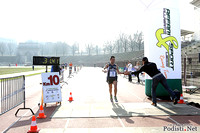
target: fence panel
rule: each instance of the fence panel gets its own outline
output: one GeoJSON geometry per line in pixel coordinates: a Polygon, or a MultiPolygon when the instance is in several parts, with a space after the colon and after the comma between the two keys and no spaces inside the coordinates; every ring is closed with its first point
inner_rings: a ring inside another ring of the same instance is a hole
{"type": "Polygon", "coordinates": [[[1,78],[0,81],[0,100],[1,98],[0,107],[0,115],[8,111],[24,102],[25,98],[24,94],[25,88],[25,76],[23,75],[24,76],[19,76],[7,78],[1,78]]]}

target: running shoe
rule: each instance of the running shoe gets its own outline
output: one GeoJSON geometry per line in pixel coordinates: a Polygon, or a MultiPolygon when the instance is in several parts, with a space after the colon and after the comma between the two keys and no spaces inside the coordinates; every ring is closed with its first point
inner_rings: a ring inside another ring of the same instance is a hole
{"type": "Polygon", "coordinates": [[[114,95],[114,98],[115,102],[118,102],[116,95],[115,97],[114,95]]]}
{"type": "Polygon", "coordinates": [[[174,105],[178,103],[178,98],[176,98],[178,97],[174,98],[173,102],[174,104],[174,105]]]}
{"type": "Polygon", "coordinates": [[[111,95],[110,100],[112,103],[113,101],[113,99],[111,95]]]}

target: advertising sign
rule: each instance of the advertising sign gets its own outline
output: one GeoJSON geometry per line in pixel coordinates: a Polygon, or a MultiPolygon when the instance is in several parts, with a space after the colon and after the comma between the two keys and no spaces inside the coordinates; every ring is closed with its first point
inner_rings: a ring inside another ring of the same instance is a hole
{"type": "MultiPolygon", "coordinates": [[[[148,10],[147,16],[148,20],[146,23],[146,29],[144,38],[145,48],[144,47],[145,56],[148,57],[149,61],[154,62],[156,63],[158,68],[168,80],[168,83],[172,89],[182,89],[181,84],[181,47],[180,26],[180,16],[178,8],[177,0],[171,0],[164,2],[159,6],[155,8],[148,10]],[[174,84],[175,86],[172,85],[174,84]]],[[[146,80],[145,84],[146,90],[148,93],[148,95],[151,95],[151,79],[147,74],[146,76],[146,80]]],[[[163,91],[162,89],[162,93],[161,95],[158,91],[158,95],[162,96],[164,95],[165,96],[169,94],[167,92],[165,95],[165,90],[163,91]]],[[[161,88],[163,87],[159,86],[158,86],[158,90],[161,88]]]]}

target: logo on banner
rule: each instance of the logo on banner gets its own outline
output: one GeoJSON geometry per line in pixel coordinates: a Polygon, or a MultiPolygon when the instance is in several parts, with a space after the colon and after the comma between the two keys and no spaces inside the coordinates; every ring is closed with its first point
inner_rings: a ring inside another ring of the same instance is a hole
{"type": "Polygon", "coordinates": [[[166,50],[166,66],[173,69],[174,71],[174,49],[178,49],[178,43],[177,39],[173,36],[171,36],[171,27],[170,20],[171,22],[170,17],[170,10],[166,8],[164,8],[163,11],[163,23],[164,27],[157,30],[156,33],[156,37],[158,41],[158,43],[156,45],[159,47],[163,46],[166,50]],[[164,35],[168,37],[164,37],[161,35],[164,35]]]}

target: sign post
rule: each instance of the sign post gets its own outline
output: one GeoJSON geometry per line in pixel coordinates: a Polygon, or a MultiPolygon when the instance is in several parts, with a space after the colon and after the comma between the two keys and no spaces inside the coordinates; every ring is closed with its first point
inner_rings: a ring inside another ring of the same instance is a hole
{"type": "Polygon", "coordinates": [[[60,57],[53,57],[37,56],[33,56],[33,65],[45,65],[46,67],[46,73],[42,73],[42,86],[43,88],[42,93],[41,104],[42,106],[44,102],[46,107],[46,103],[55,102],[59,102],[61,104],[62,99],[61,95],[60,84],[59,74],[58,72],[52,73],[48,73],[48,65],[60,65],[60,57]],[[51,95],[50,93],[51,91],[51,95]]]}
{"type": "MultiPolygon", "coordinates": [[[[176,89],[180,91],[182,93],[181,71],[181,52],[180,21],[180,17],[178,7],[178,1],[176,0],[168,0],[164,2],[151,9],[151,7],[148,11],[147,16],[146,28],[144,39],[145,46],[144,48],[145,56],[149,58],[149,61],[155,62],[156,63],[159,70],[164,74],[171,89],[176,89]]],[[[145,85],[145,92],[147,96],[151,96],[151,91],[152,79],[147,75],[146,74],[145,85]]],[[[169,96],[169,95],[166,90],[165,90],[161,84],[159,84],[157,88],[156,95],[159,96],[169,96]]]]}

